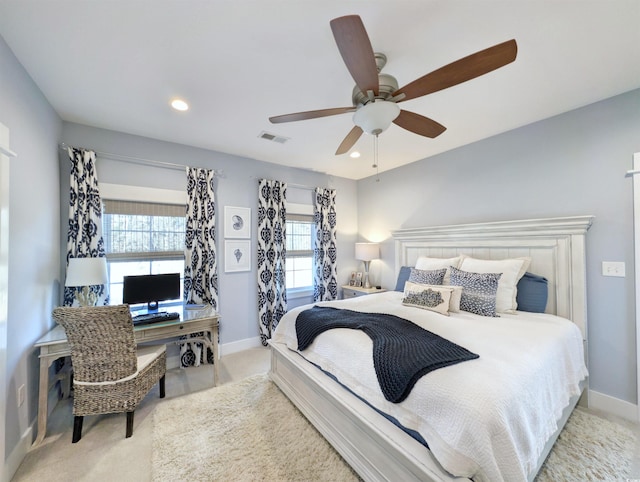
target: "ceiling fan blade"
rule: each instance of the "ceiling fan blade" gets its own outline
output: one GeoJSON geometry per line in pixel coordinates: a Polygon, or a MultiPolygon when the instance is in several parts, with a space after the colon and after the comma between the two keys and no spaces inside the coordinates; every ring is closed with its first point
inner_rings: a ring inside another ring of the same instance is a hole
{"type": "Polygon", "coordinates": [[[378,73],[374,53],[368,35],[360,17],[357,15],[350,15],[333,19],[330,23],[333,34],[342,58],[355,82],[362,92],[366,94],[368,90],[373,91],[374,95],[378,95],[379,89],[378,73]]]}
{"type": "Polygon", "coordinates": [[[416,134],[431,138],[435,138],[444,132],[447,128],[433,120],[418,114],[409,111],[401,110],[400,115],[392,122],[407,130],[416,134]]]}
{"type": "Polygon", "coordinates": [[[515,60],[517,53],[517,42],[513,39],[475,53],[456,61],[430,73],[406,85],[393,93],[394,97],[400,94],[405,94],[404,98],[398,100],[398,102],[408,100],[429,94],[467,81],[485,74],[510,63],[515,60]]]}
{"type": "Polygon", "coordinates": [[[336,151],[335,155],[345,154],[357,141],[363,133],[363,130],[358,126],[354,126],[354,128],[349,132],[336,151]]]}
{"type": "Polygon", "coordinates": [[[352,107],[346,107],[334,108],[310,111],[289,114],[271,117],[268,119],[272,123],[281,123],[311,119],[341,114],[355,111],[356,107],[350,106],[352,107]]]}

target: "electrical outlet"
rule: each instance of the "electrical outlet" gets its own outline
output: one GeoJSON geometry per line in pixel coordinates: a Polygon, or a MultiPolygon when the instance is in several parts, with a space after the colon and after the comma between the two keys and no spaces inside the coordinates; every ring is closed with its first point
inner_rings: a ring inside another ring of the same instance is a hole
{"type": "Polygon", "coordinates": [[[604,276],[621,277],[625,277],[625,262],[602,262],[602,275],[604,276]]]}
{"type": "Polygon", "coordinates": [[[25,399],[25,386],[24,384],[18,388],[17,399],[18,397],[17,403],[18,401],[18,407],[22,405],[24,403],[25,399]]]}

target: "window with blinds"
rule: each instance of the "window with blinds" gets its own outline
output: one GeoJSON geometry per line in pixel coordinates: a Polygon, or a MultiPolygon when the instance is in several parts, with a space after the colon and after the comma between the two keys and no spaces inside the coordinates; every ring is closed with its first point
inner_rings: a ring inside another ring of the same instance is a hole
{"type": "MultiPolygon", "coordinates": [[[[185,205],[166,204],[112,200],[103,200],[103,235],[109,273],[109,292],[112,305],[122,303],[123,276],[151,274],[180,273],[182,282],[184,271],[185,216],[186,212],[185,205]]],[[[182,300],[182,292],[181,298],[167,303],[174,304],[182,300]]]]}
{"type": "Polygon", "coordinates": [[[286,286],[288,290],[305,289],[311,288],[313,284],[313,243],[314,223],[312,215],[294,214],[287,213],[286,230],[286,245],[287,250],[286,259],[286,286]]]}

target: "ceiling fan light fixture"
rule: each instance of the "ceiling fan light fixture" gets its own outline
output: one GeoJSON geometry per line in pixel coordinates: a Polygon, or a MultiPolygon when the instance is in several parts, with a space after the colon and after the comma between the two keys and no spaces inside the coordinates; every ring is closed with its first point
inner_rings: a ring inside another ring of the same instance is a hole
{"type": "Polygon", "coordinates": [[[400,113],[400,109],[396,103],[382,100],[378,100],[367,104],[359,108],[353,116],[353,122],[365,132],[372,135],[376,135],[381,133],[387,129],[393,121],[397,118],[400,113]]]}

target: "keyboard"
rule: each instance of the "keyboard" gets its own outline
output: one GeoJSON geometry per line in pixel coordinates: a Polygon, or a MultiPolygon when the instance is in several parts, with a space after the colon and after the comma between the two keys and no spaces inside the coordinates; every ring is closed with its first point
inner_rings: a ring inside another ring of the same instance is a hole
{"type": "Polygon", "coordinates": [[[142,325],[173,320],[180,318],[180,314],[176,312],[159,312],[157,313],[152,313],[136,315],[132,317],[133,322],[134,326],[142,325]]]}

